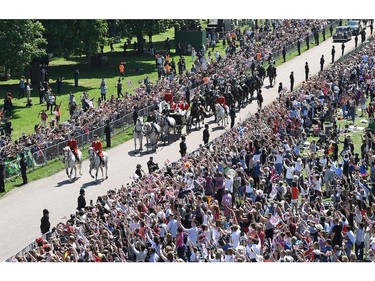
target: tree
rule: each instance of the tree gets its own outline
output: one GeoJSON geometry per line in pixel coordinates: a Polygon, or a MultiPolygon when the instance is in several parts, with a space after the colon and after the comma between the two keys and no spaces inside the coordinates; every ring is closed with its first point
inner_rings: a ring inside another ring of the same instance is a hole
{"type": "Polygon", "coordinates": [[[42,36],[44,29],[41,23],[35,20],[0,20],[0,40],[1,44],[0,53],[0,63],[12,72],[17,73],[23,73],[25,67],[29,66],[31,62],[34,58],[40,58],[46,54],[44,47],[47,42],[42,36]]]}
{"type": "Polygon", "coordinates": [[[103,20],[43,20],[42,22],[45,29],[44,35],[48,42],[47,49],[49,53],[52,53],[56,56],[61,56],[67,58],[76,55],[86,55],[89,59],[91,55],[98,53],[99,45],[105,43],[108,29],[107,21],[103,20]]]}
{"type": "Polygon", "coordinates": [[[150,36],[164,32],[169,28],[173,27],[174,20],[153,20],[150,19],[146,20],[125,20],[119,24],[123,26],[122,30],[125,37],[136,37],[137,39],[138,53],[143,53],[144,47],[144,40],[143,36],[148,35],[150,36]]]}

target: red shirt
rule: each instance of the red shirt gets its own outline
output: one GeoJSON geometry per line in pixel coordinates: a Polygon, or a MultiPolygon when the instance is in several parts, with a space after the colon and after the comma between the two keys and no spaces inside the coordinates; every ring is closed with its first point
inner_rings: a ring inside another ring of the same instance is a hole
{"type": "Polygon", "coordinates": [[[72,150],[75,152],[78,152],[76,151],[78,147],[77,141],[74,139],[70,139],[67,144],[71,149],[72,150]]]}
{"type": "Polygon", "coordinates": [[[164,100],[168,102],[171,102],[173,98],[173,95],[170,91],[168,94],[167,92],[164,96],[164,100]]]}
{"type": "Polygon", "coordinates": [[[93,141],[91,145],[92,148],[93,146],[93,149],[100,155],[98,156],[103,156],[102,149],[102,145],[101,141],[93,141]]]}
{"type": "Polygon", "coordinates": [[[185,102],[181,103],[179,103],[178,105],[178,109],[179,108],[182,110],[188,110],[189,106],[189,104],[185,102]]]}
{"type": "Polygon", "coordinates": [[[220,96],[217,98],[217,102],[222,105],[226,105],[226,101],[224,96],[220,96]]]}
{"type": "Polygon", "coordinates": [[[297,187],[292,187],[292,198],[293,200],[297,200],[298,198],[298,194],[299,192],[297,187]]]}

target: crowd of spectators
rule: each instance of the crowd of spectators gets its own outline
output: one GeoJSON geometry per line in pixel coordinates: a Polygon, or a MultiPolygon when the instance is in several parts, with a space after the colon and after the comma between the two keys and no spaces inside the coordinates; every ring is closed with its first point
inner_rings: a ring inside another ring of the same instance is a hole
{"type": "MultiPolygon", "coordinates": [[[[61,222],[52,230],[47,239],[37,238],[37,249],[13,257],[12,261],[89,262],[302,262],[373,262],[375,258],[375,160],[374,155],[375,135],[370,131],[363,131],[362,144],[353,142],[346,126],[340,127],[337,120],[348,117],[348,123],[357,119],[357,107],[364,96],[372,105],[375,92],[375,43],[371,41],[359,51],[345,60],[334,64],[302,84],[298,90],[280,95],[279,99],[209,143],[174,163],[166,163],[165,167],[122,187],[111,190],[86,207],[77,211],[67,222],[61,222]],[[320,135],[319,141],[309,139],[315,124],[322,133],[326,123],[329,130],[320,135]]],[[[372,121],[373,114],[366,109],[363,113],[372,121]]]]}
{"type": "MultiPolygon", "coordinates": [[[[324,20],[306,20],[302,21],[293,20],[277,21],[277,28],[266,32],[253,29],[254,33],[244,32],[243,36],[238,34],[227,39],[233,44],[233,49],[226,58],[222,59],[217,56],[213,58],[209,58],[207,53],[199,51],[191,72],[187,71],[181,75],[171,74],[163,71],[164,75],[157,82],[153,83],[146,77],[143,83],[136,89],[134,94],[125,94],[123,98],[117,98],[113,95],[106,101],[101,101],[97,107],[90,107],[86,112],[78,105],[70,120],[63,122],[56,122],[56,117],[50,116],[45,112],[40,124],[35,125],[35,133],[28,135],[24,135],[17,140],[12,139],[9,129],[1,138],[1,146],[0,150],[1,158],[10,160],[17,158],[18,153],[26,149],[33,153],[38,152],[41,156],[43,150],[65,140],[71,136],[78,136],[89,132],[105,124],[106,120],[115,120],[133,112],[134,108],[140,109],[157,104],[162,100],[166,92],[171,92],[177,97],[183,97],[195,94],[191,89],[202,91],[198,86],[204,83],[203,78],[216,74],[220,76],[225,74],[224,70],[237,71],[240,63],[243,70],[254,60],[256,53],[260,52],[265,55],[280,41],[290,42],[296,39],[301,32],[308,33],[311,28],[318,26],[323,26],[328,22],[324,20]],[[241,42],[241,46],[235,43],[241,42]]],[[[12,125],[8,115],[4,123],[12,125]]]]}

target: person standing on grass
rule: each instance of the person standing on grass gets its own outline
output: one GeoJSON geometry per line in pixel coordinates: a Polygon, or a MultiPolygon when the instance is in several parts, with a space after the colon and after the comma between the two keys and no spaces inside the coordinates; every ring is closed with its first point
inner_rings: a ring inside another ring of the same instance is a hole
{"type": "Polygon", "coordinates": [[[106,138],[106,147],[111,147],[111,127],[110,120],[107,120],[106,123],[104,130],[104,131],[106,138]]]}
{"type": "Polygon", "coordinates": [[[124,62],[120,62],[119,67],[120,76],[124,77],[125,65],[125,63],[124,62]]]}
{"type": "Polygon", "coordinates": [[[307,35],[305,39],[306,41],[306,45],[308,51],[309,49],[309,35],[307,35]]]}
{"type": "Polygon", "coordinates": [[[5,167],[2,159],[0,159],[0,193],[4,193],[5,191],[5,183],[4,179],[5,171],[5,167]]]}
{"type": "Polygon", "coordinates": [[[301,51],[300,47],[301,47],[300,39],[298,39],[297,42],[297,47],[298,55],[301,55],[301,51]]]}
{"type": "Polygon", "coordinates": [[[119,99],[122,95],[123,98],[124,96],[122,93],[122,80],[123,79],[119,78],[117,84],[117,96],[119,99]]]}
{"type": "Polygon", "coordinates": [[[282,53],[284,64],[286,61],[286,49],[284,45],[282,49],[282,53]]]}
{"type": "Polygon", "coordinates": [[[31,96],[31,83],[28,82],[28,80],[26,80],[26,91],[27,101],[27,105],[25,106],[32,106],[32,103],[30,98],[31,96]]]}
{"type": "Polygon", "coordinates": [[[39,112],[38,117],[40,116],[41,118],[41,122],[42,126],[46,127],[44,126],[46,126],[46,122],[48,117],[47,112],[46,114],[45,110],[41,110],[43,111],[39,112]]]}
{"type": "Polygon", "coordinates": [[[27,162],[25,156],[23,152],[21,152],[20,154],[21,160],[20,158],[19,163],[22,179],[23,181],[23,185],[27,184],[27,173],[26,175],[27,167],[27,162]]]}
{"type": "Polygon", "coordinates": [[[44,87],[42,82],[40,80],[39,87],[39,96],[40,104],[44,103],[45,88],[44,87]]]}
{"type": "Polygon", "coordinates": [[[101,93],[101,101],[106,101],[106,97],[107,89],[106,83],[103,77],[100,87],[101,93]]]}
{"type": "Polygon", "coordinates": [[[25,83],[25,77],[23,76],[21,76],[19,83],[19,87],[20,91],[19,92],[18,99],[23,98],[25,95],[26,86],[25,83]]]}
{"type": "Polygon", "coordinates": [[[74,79],[75,87],[78,87],[79,76],[79,72],[77,68],[74,73],[74,79]]]}
{"type": "Polygon", "coordinates": [[[57,95],[61,95],[62,87],[62,81],[64,78],[65,77],[60,78],[62,77],[58,78],[56,82],[57,88],[57,95]]]}

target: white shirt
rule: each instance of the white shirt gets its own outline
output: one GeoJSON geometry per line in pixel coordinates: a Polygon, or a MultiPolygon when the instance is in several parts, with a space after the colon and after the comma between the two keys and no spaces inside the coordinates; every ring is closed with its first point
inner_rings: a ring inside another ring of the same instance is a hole
{"type": "Polygon", "coordinates": [[[168,230],[171,234],[173,238],[175,238],[177,234],[178,223],[176,219],[171,219],[168,223],[167,228],[168,230]]]}
{"type": "Polygon", "coordinates": [[[356,241],[357,243],[361,243],[364,242],[364,236],[365,232],[364,229],[362,229],[358,228],[356,232],[356,241]]]}
{"type": "Polygon", "coordinates": [[[225,255],[225,260],[223,261],[228,262],[235,262],[235,259],[234,254],[232,255],[225,255]]]}
{"type": "Polygon", "coordinates": [[[246,246],[246,250],[247,254],[250,259],[259,259],[256,257],[260,255],[261,247],[260,242],[257,244],[249,244],[246,246]]]}
{"type": "Polygon", "coordinates": [[[157,262],[161,259],[160,258],[156,253],[152,254],[151,253],[149,260],[149,262],[157,262]]]}
{"type": "Polygon", "coordinates": [[[233,248],[236,249],[238,248],[239,244],[239,242],[241,231],[240,229],[235,230],[237,231],[232,232],[231,237],[233,245],[233,248]]]}
{"type": "Polygon", "coordinates": [[[286,171],[286,179],[293,179],[294,175],[293,176],[294,168],[293,166],[289,166],[286,171]]]}
{"type": "Polygon", "coordinates": [[[276,154],[278,155],[275,155],[275,164],[282,164],[283,158],[280,154],[276,154]]]}
{"type": "Polygon", "coordinates": [[[348,231],[347,235],[352,244],[354,244],[356,240],[356,239],[353,232],[352,231],[348,231]]]}
{"type": "Polygon", "coordinates": [[[229,192],[233,192],[233,181],[230,177],[229,179],[225,179],[224,183],[225,189],[229,191],[229,192]]]}
{"type": "Polygon", "coordinates": [[[187,229],[185,229],[185,231],[187,234],[189,238],[192,243],[193,246],[197,246],[196,245],[198,234],[198,229],[195,225],[194,227],[187,229]]]}

